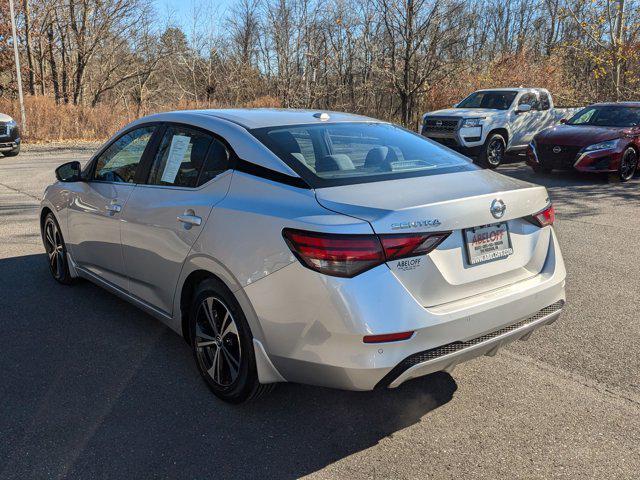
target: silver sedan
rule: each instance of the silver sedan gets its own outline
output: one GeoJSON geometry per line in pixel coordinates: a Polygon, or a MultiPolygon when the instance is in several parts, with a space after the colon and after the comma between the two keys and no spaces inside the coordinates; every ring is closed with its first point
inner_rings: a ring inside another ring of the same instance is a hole
{"type": "Polygon", "coordinates": [[[554,211],[545,188],[479,169],[469,159],[403,128],[369,118],[341,113],[292,110],[203,110],[157,114],[137,120],[113,136],[84,167],[73,161],[56,169],[57,182],[46,189],[41,210],[42,236],[53,278],[66,285],[81,277],[112,291],[166,323],[190,344],[199,372],[216,396],[230,402],[241,402],[267,392],[276,382],[292,381],[352,390],[395,387],[414,377],[452,368],[459,362],[496,351],[507,342],[528,337],[535,328],[556,321],[564,305],[566,273],[553,226],[554,211]]]}

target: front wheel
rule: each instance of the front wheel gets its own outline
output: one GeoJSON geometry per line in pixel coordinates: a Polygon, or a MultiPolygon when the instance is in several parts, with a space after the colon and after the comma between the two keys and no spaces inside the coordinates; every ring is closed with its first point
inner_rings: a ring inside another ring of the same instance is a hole
{"type": "Polygon", "coordinates": [[[638,167],[638,155],[633,148],[629,147],[624,152],[620,161],[620,164],[617,172],[610,175],[610,179],[615,182],[625,182],[633,178],[638,167]]]}
{"type": "Polygon", "coordinates": [[[506,151],[506,140],[499,134],[492,134],[487,139],[483,146],[478,160],[480,165],[486,168],[493,169],[497,168],[504,160],[506,151]]]}
{"type": "Polygon", "coordinates": [[[66,246],[58,224],[53,214],[50,211],[46,216],[43,224],[42,231],[43,241],[48,258],[48,263],[50,271],[54,279],[60,283],[67,285],[73,282],[69,269],[66,246]]]}
{"type": "Polygon", "coordinates": [[[190,336],[193,354],[200,374],[214,394],[224,401],[237,404],[256,398],[273,389],[273,384],[259,384],[253,345],[253,337],[242,309],[233,295],[223,283],[216,279],[211,278],[203,281],[196,290],[190,311],[190,336]]]}

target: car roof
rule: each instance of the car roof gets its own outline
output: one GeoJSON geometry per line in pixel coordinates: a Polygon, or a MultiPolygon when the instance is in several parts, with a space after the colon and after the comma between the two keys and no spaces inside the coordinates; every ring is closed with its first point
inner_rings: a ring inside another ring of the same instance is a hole
{"type": "Polygon", "coordinates": [[[481,89],[476,91],[510,91],[520,92],[543,91],[547,91],[546,89],[534,87],[494,87],[496,88],[481,89]]]}
{"type": "Polygon", "coordinates": [[[640,102],[634,101],[623,101],[621,102],[602,102],[589,105],[590,106],[612,106],[633,107],[640,107],[640,102]]]}
{"type": "Polygon", "coordinates": [[[372,122],[381,123],[381,121],[372,118],[354,114],[321,110],[288,109],[270,108],[242,108],[240,109],[209,109],[168,112],[164,115],[181,114],[179,115],[191,114],[221,118],[239,125],[247,129],[290,125],[313,124],[349,122],[372,122]]]}

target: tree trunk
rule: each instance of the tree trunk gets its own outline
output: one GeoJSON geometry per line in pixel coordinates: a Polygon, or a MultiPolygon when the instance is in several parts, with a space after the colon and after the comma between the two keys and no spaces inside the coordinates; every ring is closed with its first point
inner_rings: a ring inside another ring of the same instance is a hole
{"type": "Polygon", "coordinates": [[[54,96],[56,104],[59,104],[61,100],[60,89],[58,79],[58,75],[56,61],[53,49],[54,41],[53,26],[51,22],[47,29],[47,34],[49,57],[49,61],[51,72],[52,81],[54,92],[54,96]]]}
{"type": "Polygon", "coordinates": [[[615,29],[612,43],[614,84],[615,100],[618,101],[621,99],[622,67],[622,53],[624,41],[624,26],[625,18],[624,16],[625,0],[616,0],[616,8],[615,29]]]}
{"type": "Polygon", "coordinates": [[[25,39],[28,69],[28,86],[30,95],[35,95],[34,65],[31,43],[31,33],[30,10],[29,0],[23,0],[24,18],[25,23],[24,27],[25,31],[25,39]]]}

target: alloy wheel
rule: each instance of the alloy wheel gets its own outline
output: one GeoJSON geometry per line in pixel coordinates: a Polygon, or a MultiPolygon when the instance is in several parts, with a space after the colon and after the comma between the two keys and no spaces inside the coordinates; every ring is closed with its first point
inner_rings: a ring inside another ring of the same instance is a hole
{"type": "Polygon", "coordinates": [[[620,169],[620,176],[623,181],[630,180],[633,176],[637,167],[638,158],[633,150],[629,149],[624,154],[621,160],[620,169]]]}
{"type": "Polygon", "coordinates": [[[49,267],[54,277],[58,280],[63,279],[65,272],[65,260],[64,245],[60,233],[56,224],[53,220],[47,219],[45,226],[45,247],[49,260],[49,267]]]}
{"type": "Polygon", "coordinates": [[[196,355],[201,367],[206,371],[215,384],[223,388],[231,386],[238,377],[242,358],[241,345],[237,325],[233,315],[227,306],[220,299],[210,296],[203,299],[199,306],[196,321],[195,341],[196,355]]]}
{"type": "Polygon", "coordinates": [[[502,163],[504,155],[504,145],[500,139],[496,138],[489,143],[487,150],[487,161],[492,165],[496,166],[502,163]]]}

